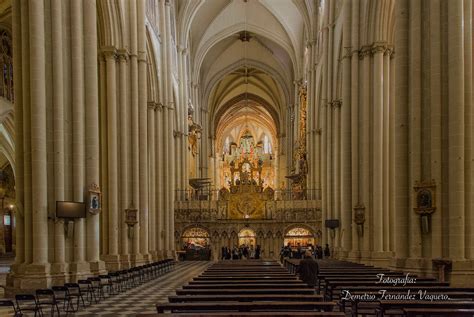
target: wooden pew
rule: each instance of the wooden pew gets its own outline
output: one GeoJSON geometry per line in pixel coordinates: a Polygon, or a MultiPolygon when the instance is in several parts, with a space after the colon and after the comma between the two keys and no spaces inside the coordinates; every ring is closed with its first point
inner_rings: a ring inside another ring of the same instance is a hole
{"type": "Polygon", "coordinates": [[[227,280],[207,280],[191,281],[187,283],[190,285],[198,285],[221,284],[258,284],[262,283],[271,284],[300,284],[304,283],[300,280],[294,279],[296,280],[292,280],[270,279],[249,280],[241,279],[243,280],[237,279],[235,279],[231,281],[227,280]]]}
{"type": "Polygon", "coordinates": [[[470,317],[474,316],[474,309],[463,309],[441,308],[403,308],[404,316],[409,317],[415,317],[426,316],[433,317],[437,316],[442,317],[470,317]]]}
{"type": "Polygon", "coordinates": [[[380,317],[394,315],[399,315],[403,314],[403,309],[414,308],[421,308],[426,309],[433,308],[437,309],[441,308],[446,309],[474,309],[474,301],[414,301],[410,300],[400,301],[393,301],[383,300],[379,301],[379,305],[376,309],[376,315],[380,317]]]}
{"type": "MultiPolygon", "coordinates": [[[[183,285],[182,288],[185,289],[198,289],[202,290],[207,289],[266,289],[270,288],[279,289],[298,289],[302,288],[309,287],[306,283],[290,284],[282,284],[260,283],[254,283],[252,284],[215,284],[193,285],[183,285]]],[[[314,292],[313,288],[310,289],[314,292]]]]}
{"type": "Polygon", "coordinates": [[[177,295],[217,295],[221,294],[223,295],[228,294],[226,295],[263,294],[301,294],[314,295],[314,290],[311,288],[302,288],[288,289],[268,288],[266,289],[261,288],[257,289],[177,289],[176,292],[177,295]]]}
{"type": "MultiPolygon", "coordinates": [[[[360,300],[353,297],[353,298],[346,300],[342,299],[345,294],[341,294],[340,298],[340,305],[341,311],[347,311],[348,308],[351,308],[352,315],[359,315],[357,314],[368,315],[373,315],[378,304],[378,300],[370,301],[360,300]]],[[[450,299],[458,301],[469,301],[474,300],[474,292],[454,292],[449,290],[441,292],[433,291],[428,292],[429,295],[438,296],[447,295],[450,299]]],[[[378,290],[376,291],[351,291],[351,296],[372,296],[375,298],[380,298],[381,294],[378,290]]],[[[401,288],[397,288],[392,291],[387,292],[386,294],[395,295],[406,295],[408,291],[401,288]]],[[[415,295],[420,296],[416,292],[415,295]]]]}
{"type": "MultiPolygon", "coordinates": [[[[326,281],[325,295],[328,300],[333,300],[335,292],[339,295],[341,290],[347,290],[356,289],[360,290],[360,288],[365,286],[374,288],[371,290],[378,289],[390,289],[393,287],[397,288],[397,286],[391,286],[388,284],[380,284],[376,281],[326,281]]],[[[443,287],[449,287],[449,283],[445,282],[429,281],[418,281],[412,284],[407,284],[408,288],[415,289],[426,289],[430,287],[438,288],[443,287]]]]}
{"type": "Polygon", "coordinates": [[[323,297],[322,295],[284,294],[257,294],[237,295],[201,295],[187,296],[177,295],[168,297],[169,302],[173,303],[182,302],[197,302],[220,301],[235,301],[242,302],[265,301],[323,301],[323,297]]]}
{"type": "Polygon", "coordinates": [[[293,301],[251,302],[238,302],[233,301],[229,302],[204,302],[188,303],[190,302],[182,303],[165,303],[156,305],[157,311],[158,313],[171,312],[189,312],[198,311],[202,312],[213,311],[218,311],[222,312],[229,311],[247,312],[252,311],[259,311],[272,312],[285,310],[304,311],[332,311],[337,304],[334,302],[302,302],[298,301],[292,302],[293,301]]]}
{"type": "Polygon", "coordinates": [[[312,316],[319,317],[317,316],[330,317],[345,317],[345,314],[341,312],[317,312],[311,311],[313,312],[234,312],[236,313],[230,312],[223,313],[219,312],[211,312],[201,313],[197,312],[181,313],[171,313],[149,314],[140,314],[136,317],[159,317],[163,316],[172,317],[203,317],[214,316],[237,317],[248,317],[255,316],[270,317],[277,316],[282,317],[305,316],[312,316]]]}
{"type": "MultiPolygon", "coordinates": [[[[213,277],[200,276],[192,278],[195,281],[224,281],[245,280],[251,280],[272,279],[272,277],[258,276],[219,276],[213,277]]],[[[288,281],[297,280],[299,279],[295,276],[277,276],[279,277],[275,277],[279,280],[283,280],[288,281]]]]}

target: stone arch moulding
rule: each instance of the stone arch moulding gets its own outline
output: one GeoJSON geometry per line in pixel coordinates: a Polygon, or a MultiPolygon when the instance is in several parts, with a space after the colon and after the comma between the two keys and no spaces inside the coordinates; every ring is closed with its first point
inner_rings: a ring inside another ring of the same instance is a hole
{"type": "Polygon", "coordinates": [[[210,135],[216,135],[216,133],[220,119],[225,113],[230,108],[237,103],[246,99],[251,100],[262,105],[270,114],[275,124],[277,135],[281,134],[280,133],[280,122],[278,113],[275,110],[265,99],[254,94],[249,93],[245,93],[234,97],[226,102],[222,107],[220,107],[216,114],[211,118],[211,123],[209,126],[209,131],[210,135]]]}
{"type": "Polygon", "coordinates": [[[283,77],[280,72],[268,65],[253,59],[241,59],[224,68],[212,76],[212,77],[205,86],[203,96],[204,104],[208,104],[209,98],[211,94],[212,90],[218,82],[222,80],[225,76],[234,71],[240,68],[245,65],[249,67],[255,68],[270,75],[279,85],[283,92],[285,97],[284,103],[289,104],[293,97],[292,93],[292,79],[283,77]]]}
{"type": "Polygon", "coordinates": [[[291,44],[283,42],[279,37],[264,29],[247,24],[239,23],[220,32],[214,35],[203,44],[199,46],[195,55],[195,65],[193,71],[193,81],[198,82],[201,67],[206,55],[216,44],[225,39],[236,34],[241,31],[247,31],[265,37],[278,45],[284,49],[288,55],[292,63],[292,67],[297,79],[299,76],[299,62],[291,45],[291,44]]]}

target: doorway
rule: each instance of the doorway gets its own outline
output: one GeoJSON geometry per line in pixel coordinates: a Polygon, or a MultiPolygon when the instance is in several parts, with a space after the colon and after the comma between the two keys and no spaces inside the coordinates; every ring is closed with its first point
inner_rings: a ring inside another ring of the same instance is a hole
{"type": "Polygon", "coordinates": [[[249,247],[253,246],[255,249],[256,245],[256,234],[254,230],[247,228],[245,228],[241,230],[238,235],[239,241],[239,246],[245,245],[249,247]]]}

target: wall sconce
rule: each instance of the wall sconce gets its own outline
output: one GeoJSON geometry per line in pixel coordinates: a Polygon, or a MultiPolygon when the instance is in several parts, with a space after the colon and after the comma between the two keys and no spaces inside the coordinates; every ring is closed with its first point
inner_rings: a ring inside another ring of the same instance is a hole
{"type": "Polygon", "coordinates": [[[134,226],[138,223],[138,210],[137,210],[132,202],[129,207],[129,208],[125,210],[125,223],[127,224],[128,228],[128,235],[129,239],[132,239],[134,230],[133,231],[134,226]]]}
{"type": "Polygon", "coordinates": [[[427,181],[427,180],[419,182],[417,180],[415,183],[414,189],[416,193],[416,207],[413,208],[415,212],[420,216],[420,226],[422,233],[426,234],[430,232],[430,221],[431,215],[437,210],[434,204],[435,200],[435,191],[436,185],[434,179],[427,181]]]}
{"type": "Polygon", "coordinates": [[[365,207],[363,204],[359,204],[355,206],[354,207],[354,222],[357,226],[357,232],[360,237],[363,237],[364,233],[365,213],[365,207]]]}

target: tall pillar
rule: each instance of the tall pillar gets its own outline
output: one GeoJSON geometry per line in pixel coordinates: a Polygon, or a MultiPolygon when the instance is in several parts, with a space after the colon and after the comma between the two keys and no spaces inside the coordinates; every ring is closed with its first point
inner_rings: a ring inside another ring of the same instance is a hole
{"type": "Polygon", "coordinates": [[[344,3],[343,11],[344,15],[343,34],[343,39],[344,47],[348,50],[343,58],[343,70],[342,85],[343,89],[342,94],[342,107],[340,111],[341,129],[341,206],[340,210],[341,214],[341,232],[342,238],[341,245],[342,257],[347,256],[347,252],[351,249],[352,234],[351,229],[352,202],[351,200],[352,196],[351,187],[352,183],[351,170],[352,165],[351,156],[351,66],[351,2],[348,1],[344,3]]]}
{"type": "MultiPolygon", "coordinates": [[[[62,23],[62,0],[54,0],[51,2],[52,20],[52,45],[53,63],[52,67],[53,75],[53,85],[55,88],[53,91],[53,107],[54,115],[53,119],[54,139],[54,169],[55,201],[65,201],[64,193],[65,187],[64,181],[65,179],[65,168],[64,164],[65,160],[64,137],[64,94],[63,78],[62,23]]],[[[64,225],[64,221],[58,221],[55,223],[54,256],[54,262],[52,270],[55,274],[62,275],[65,273],[65,248],[64,225]]],[[[65,279],[60,281],[64,283],[65,279]]],[[[18,181],[16,186],[19,187],[18,181]]]]}
{"type": "MultiPolygon", "coordinates": [[[[84,60],[83,31],[82,2],[75,1],[71,3],[71,57],[72,113],[72,124],[73,128],[72,135],[72,158],[73,196],[73,200],[79,202],[84,202],[85,156],[84,138],[85,132],[84,78],[84,60]]],[[[85,257],[85,226],[84,219],[76,219],[74,222],[74,260],[71,271],[77,274],[86,269],[84,265],[85,257]]]]}
{"type": "MultiPolygon", "coordinates": [[[[84,58],[85,76],[85,111],[86,171],[86,185],[99,184],[99,118],[99,108],[98,97],[99,93],[97,55],[97,7],[96,0],[83,0],[84,32],[84,50],[85,54],[84,58]]],[[[104,263],[99,260],[99,215],[87,214],[87,231],[86,236],[87,260],[90,264],[90,271],[96,274],[104,270],[104,263]]]]}
{"type": "Polygon", "coordinates": [[[149,211],[148,208],[148,153],[147,126],[147,83],[146,74],[147,70],[146,59],[146,41],[145,18],[145,0],[137,0],[137,13],[138,55],[138,79],[139,83],[138,90],[139,122],[139,182],[140,195],[139,208],[140,214],[139,218],[140,224],[140,252],[145,258],[147,262],[149,253],[148,236],[149,211]]]}
{"type": "MultiPolygon", "coordinates": [[[[172,250],[173,251],[175,250],[174,239],[174,190],[176,185],[176,181],[174,177],[175,173],[174,174],[176,166],[173,159],[171,157],[170,164],[170,173],[171,177],[168,179],[170,188],[172,189],[169,197],[169,201],[168,212],[169,212],[168,223],[167,229],[169,237],[169,250],[171,253],[167,256],[173,256],[172,250]]],[[[173,109],[168,109],[168,120],[170,123],[171,128],[170,131],[169,153],[174,153],[173,135],[171,131],[173,131],[174,113],[173,109]]]]}
{"type": "Polygon", "coordinates": [[[449,208],[449,256],[454,260],[461,260],[465,258],[465,190],[464,186],[465,182],[465,158],[464,148],[465,144],[464,125],[465,119],[464,114],[465,108],[464,81],[464,77],[463,14],[463,0],[455,0],[449,2],[448,9],[448,56],[449,64],[448,73],[449,81],[448,86],[449,104],[448,113],[449,149],[448,156],[449,174],[448,178],[449,184],[448,200],[449,208]]]}
{"type": "Polygon", "coordinates": [[[15,107],[15,146],[17,150],[15,152],[15,160],[16,208],[16,238],[15,265],[21,265],[25,260],[25,220],[24,197],[24,164],[23,135],[23,112],[24,102],[22,92],[22,84],[23,80],[22,75],[23,71],[22,54],[22,27],[20,2],[13,0],[12,5],[13,50],[13,65],[14,77],[16,84],[14,85],[15,107]]]}
{"type": "Polygon", "coordinates": [[[166,152],[163,162],[163,169],[164,173],[163,178],[164,188],[164,209],[163,211],[164,215],[163,220],[162,231],[165,236],[165,242],[164,247],[165,247],[164,251],[169,251],[170,246],[171,244],[169,234],[165,232],[169,230],[169,224],[170,210],[169,212],[170,186],[169,182],[170,178],[170,161],[168,156],[170,147],[170,123],[168,119],[168,112],[170,112],[168,106],[164,106],[162,111],[163,119],[163,127],[162,125],[163,133],[163,148],[166,152]]]}
{"type": "Polygon", "coordinates": [[[106,62],[106,74],[107,82],[106,86],[107,104],[107,122],[108,120],[107,131],[108,167],[108,198],[109,234],[108,238],[109,250],[109,261],[113,264],[109,267],[113,267],[118,262],[118,216],[117,214],[119,209],[118,200],[118,165],[117,156],[113,154],[117,152],[118,148],[117,139],[118,135],[117,124],[117,102],[116,79],[116,50],[112,48],[104,51],[106,62]]]}
{"type": "MultiPolygon", "coordinates": [[[[416,181],[421,181],[423,176],[422,171],[422,112],[422,105],[421,66],[422,62],[421,51],[422,38],[421,31],[422,26],[421,21],[423,17],[421,6],[421,1],[410,1],[409,38],[409,55],[408,66],[410,75],[408,79],[409,89],[409,95],[408,99],[409,105],[409,121],[410,125],[409,134],[409,169],[408,186],[413,187],[416,181]]],[[[416,205],[415,196],[412,189],[409,193],[409,212],[408,216],[409,222],[409,256],[414,259],[421,257],[422,246],[421,245],[421,233],[419,221],[419,216],[411,209],[416,205]]]]}
{"type": "Polygon", "coordinates": [[[367,259],[370,251],[370,240],[372,240],[373,234],[372,230],[377,230],[372,226],[370,224],[371,220],[370,191],[370,108],[370,82],[369,78],[370,68],[370,47],[366,46],[361,48],[360,57],[362,61],[360,76],[360,96],[359,120],[360,128],[359,138],[360,150],[359,154],[360,162],[360,170],[359,183],[361,195],[361,199],[360,203],[365,207],[365,213],[364,234],[362,238],[361,253],[361,257],[367,259]]]}
{"type": "Polygon", "coordinates": [[[30,59],[30,80],[31,102],[35,106],[31,107],[31,158],[32,180],[32,219],[33,263],[38,265],[45,266],[48,262],[48,234],[47,211],[47,182],[46,127],[46,92],[45,81],[46,77],[45,66],[45,41],[44,0],[33,1],[28,3],[29,7],[30,59]]]}
{"type": "Polygon", "coordinates": [[[395,57],[396,76],[395,81],[395,108],[394,119],[396,128],[395,130],[394,141],[395,145],[394,149],[395,173],[394,177],[395,215],[396,222],[395,227],[395,257],[398,263],[394,263],[395,267],[403,265],[402,260],[408,256],[408,212],[410,212],[409,199],[408,168],[408,93],[409,89],[408,62],[408,54],[409,50],[408,41],[408,20],[409,12],[408,8],[409,0],[399,0],[395,2],[395,27],[397,31],[395,34],[395,46],[396,50],[395,57]]]}
{"type": "Polygon", "coordinates": [[[149,221],[148,225],[149,229],[149,249],[152,256],[152,261],[156,260],[156,229],[157,231],[156,222],[156,196],[157,196],[155,184],[156,182],[156,160],[155,156],[156,152],[155,146],[156,142],[155,136],[155,122],[156,118],[155,114],[156,106],[153,102],[148,104],[148,112],[147,117],[148,121],[147,125],[148,129],[147,133],[148,135],[148,139],[147,141],[149,145],[148,150],[149,174],[148,180],[149,184],[149,221]]]}
{"type": "MultiPolygon", "coordinates": [[[[359,0],[354,0],[348,3],[352,3],[351,14],[352,12],[351,35],[351,90],[351,97],[350,101],[351,109],[351,158],[352,194],[351,209],[355,207],[360,204],[360,186],[359,170],[360,166],[359,155],[359,76],[359,60],[358,56],[359,46],[359,0]]],[[[350,257],[356,259],[359,257],[359,241],[360,239],[357,228],[352,215],[354,213],[351,211],[352,237],[352,252],[350,257]]]]}
{"type": "Polygon", "coordinates": [[[119,112],[120,118],[120,196],[120,206],[118,214],[118,219],[120,220],[121,232],[121,251],[120,253],[122,266],[127,267],[129,266],[129,243],[128,226],[125,222],[125,211],[129,206],[130,201],[129,192],[129,155],[130,151],[129,147],[130,141],[129,119],[130,117],[127,93],[128,89],[127,84],[127,77],[128,55],[125,50],[121,50],[118,55],[119,59],[119,100],[120,108],[119,112]]]}
{"type": "Polygon", "coordinates": [[[383,252],[383,215],[384,211],[383,198],[383,167],[384,163],[383,158],[383,89],[384,82],[383,65],[383,55],[386,48],[385,44],[381,43],[375,43],[372,49],[373,57],[373,89],[372,118],[367,117],[365,120],[373,120],[372,147],[373,147],[372,156],[373,167],[372,172],[373,203],[371,208],[373,217],[372,225],[374,230],[373,241],[373,252],[383,252]]]}
{"type": "Polygon", "coordinates": [[[466,237],[466,250],[465,259],[474,259],[474,200],[473,189],[474,175],[473,152],[474,148],[473,113],[474,115],[472,98],[473,94],[473,62],[472,58],[473,54],[472,41],[473,43],[472,20],[473,11],[472,8],[472,0],[464,0],[464,6],[463,10],[464,16],[464,65],[465,105],[465,164],[465,178],[466,182],[465,193],[465,221],[466,227],[465,231],[466,237]]]}
{"type": "Polygon", "coordinates": [[[383,251],[390,251],[390,236],[391,232],[390,227],[390,214],[391,210],[390,199],[391,195],[390,186],[390,141],[391,143],[390,134],[390,130],[392,130],[390,119],[390,111],[393,106],[390,102],[390,85],[395,84],[391,82],[390,71],[390,56],[393,49],[388,48],[384,51],[383,64],[383,122],[382,126],[383,130],[383,196],[382,200],[383,204],[383,251]]]}
{"type": "Polygon", "coordinates": [[[163,117],[164,109],[163,104],[160,104],[157,111],[155,112],[156,120],[156,152],[155,156],[156,160],[156,189],[153,194],[157,195],[156,218],[156,240],[158,255],[161,258],[165,249],[163,232],[164,228],[165,206],[164,176],[165,171],[164,168],[164,150],[163,152],[164,144],[163,117]]]}
{"type": "Polygon", "coordinates": [[[31,109],[30,74],[30,52],[29,29],[29,9],[27,1],[21,1],[21,44],[22,48],[21,52],[22,76],[21,74],[22,81],[21,85],[23,102],[23,131],[24,141],[23,145],[24,157],[24,200],[23,204],[24,220],[25,259],[25,263],[31,263],[33,259],[33,242],[32,235],[33,231],[32,222],[32,174],[31,151],[31,135],[32,125],[31,109]]]}

